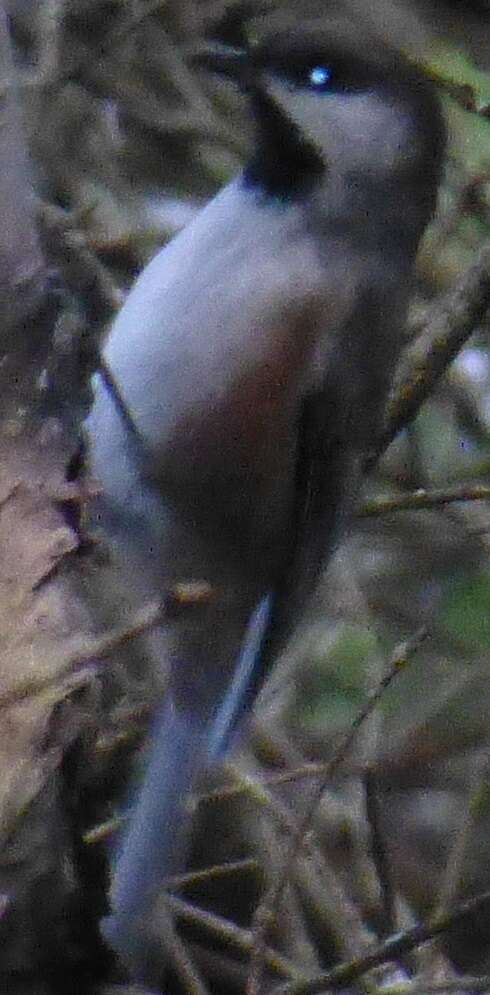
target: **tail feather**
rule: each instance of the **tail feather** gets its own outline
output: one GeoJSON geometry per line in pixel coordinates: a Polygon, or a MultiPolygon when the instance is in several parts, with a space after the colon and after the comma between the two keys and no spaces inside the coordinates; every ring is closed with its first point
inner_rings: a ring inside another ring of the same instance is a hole
{"type": "Polygon", "coordinates": [[[114,873],[110,897],[111,913],[102,924],[102,934],[129,969],[132,977],[145,983],[158,983],[163,972],[165,951],[160,949],[152,928],[152,916],[155,900],[165,881],[184,870],[193,819],[186,805],[203,771],[226,754],[242,717],[249,709],[251,697],[259,687],[263,647],[271,616],[272,596],[267,594],[261,599],[250,620],[234,674],[220,702],[211,715],[204,716],[194,709],[177,708],[170,693],[154,722],[142,784],[131,803],[128,824],[114,858],[114,873]]]}
{"type": "Polygon", "coordinates": [[[260,601],[252,616],[246,632],[237,666],[229,687],[213,722],[208,746],[210,760],[217,760],[225,756],[229,750],[235,733],[242,719],[247,713],[261,683],[263,646],[270,622],[272,601],[272,594],[267,594],[260,601]]]}
{"type": "Polygon", "coordinates": [[[154,900],[166,879],[181,870],[185,858],[192,821],[185,805],[203,767],[203,755],[206,751],[207,727],[203,722],[188,714],[179,714],[172,702],[168,699],[155,721],[143,783],[131,812],[128,827],[115,854],[113,882],[110,895],[111,913],[102,924],[102,932],[111,946],[131,969],[132,976],[148,981],[149,948],[151,941],[151,916],[154,900]]]}

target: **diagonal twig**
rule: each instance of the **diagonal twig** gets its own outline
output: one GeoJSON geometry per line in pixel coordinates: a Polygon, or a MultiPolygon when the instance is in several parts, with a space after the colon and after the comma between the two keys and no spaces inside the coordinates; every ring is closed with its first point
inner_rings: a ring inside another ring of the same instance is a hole
{"type": "Polygon", "coordinates": [[[304,982],[282,985],[274,990],[273,995],[313,995],[343,988],[362,976],[368,971],[390,961],[399,959],[420,945],[437,937],[468,917],[473,915],[490,902],[490,891],[460,904],[451,912],[433,916],[425,923],[420,924],[398,933],[388,939],[369,954],[338,966],[330,971],[304,982]]]}
{"type": "Polygon", "coordinates": [[[263,957],[269,926],[274,918],[274,910],[278,907],[291,873],[327,784],[344,761],[351,749],[359,728],[371,714],[390,685],[426,637],[426,629],[421,629],[409,640],[395,650],[387,672],[378,685],[371,693],[338,746],[326,769],[326,775],[315,789],[299,826],[292,838],[286,852],[283,863],[284,871],[270,888],[255,915],[254,930],[255,938],[247,987],[247,995],[260,995],[262,983],[263,957]]]}
{"type": "Polygon", "coordinates": [[[482,249],[477,260],[445,295],[434,302],[429,311],[423,328],[406,352],[398,371],[386,412],[385,427],[375,447],[368,457],[365,468],[370,469],[399,432],[412,420],[450,364],[474,330],[483,319],[490,305],[490,244],[482,249]]]}

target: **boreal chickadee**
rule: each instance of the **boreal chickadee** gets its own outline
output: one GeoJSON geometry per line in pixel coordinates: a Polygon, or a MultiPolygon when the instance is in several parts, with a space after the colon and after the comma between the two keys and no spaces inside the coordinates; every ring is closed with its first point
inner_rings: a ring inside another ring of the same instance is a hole
{"type": "Polygon", "coordinates": [[[250,162],[142,272],[108,335],[103,355],[107,375],[96,377],[94,406],[86,424],[92,473],[102,486],[91,511],[111,548],[110,579],[102,578],[95,600],[100,617],[133,610],[183,581],[205,580],[216,595],[190,613],[169,619],[134,646],[167,681],[149,745],[147,766],[115,859],[110,916],[102,930],[137,981],[161,984],[164,957],[152,928],[152,911],[164,878],[178,870],[184,859],[190,819],[183,804],[206,766],[225,752],[239,717],[251,707],[266,671],[297,622],[337,536],[358,481],[361,462],[377,431],[400,346],[417,245],[434,209],[444,147],[444,129],[435,96],[420,72],[403,56],[345,26],[333,24],[323,32],[301,29],[276,33],[249,52],[209,52],[201,62],[236,79],[248,96],[257,135],[250,162]]]}

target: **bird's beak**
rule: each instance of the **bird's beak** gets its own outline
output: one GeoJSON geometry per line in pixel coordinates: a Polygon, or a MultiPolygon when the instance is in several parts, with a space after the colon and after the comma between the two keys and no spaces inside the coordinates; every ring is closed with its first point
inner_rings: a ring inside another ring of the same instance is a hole
{"type": "Polygon", "coordinates": [[[249,73],[249,58],[246,49],[224,45],[217,42],[207,45],[195,52],[190,58],[191,64],[225,76],[240,85],[246,84],[249,73]]]}

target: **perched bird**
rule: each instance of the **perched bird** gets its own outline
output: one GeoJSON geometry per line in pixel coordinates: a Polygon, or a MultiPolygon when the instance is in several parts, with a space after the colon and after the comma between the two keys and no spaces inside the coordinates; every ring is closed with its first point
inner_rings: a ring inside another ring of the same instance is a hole
{"type": "Polygon", "coordinates": [[[101,483],[92,514],[107,537],[116,584],[128,611],[163,595],[177,583],[196,580],[209,583],[213,597],[148,634],[142,646],[153,667],[167,675],[162,707],[155,719],[146,772],[116,858],[105,935],[136,981],[159,985],[163,967],[151,935],[151,915],[157,890],[183,859],[189,819],[183,805],[204,768],[225,752],[240,716],[251,707],[264,673],[293,628],[331,550],[357,483],[363,458],[377,431],[400,346],[417,245],[434,209],[444,147],[444,128],[435,95],[419,70],[400,54],[346,26],[334,23],[328,31],[297,29],[276,33],[248,51],[214,51],[202,56],[203,64],[234,79],[247,96],[255,125],[255,144],[249,164],[147,266],[137,280],[109,334],[102,354],[108,376],[96,376],[94,405],[87,422],[91,474],[101,483]]]}

